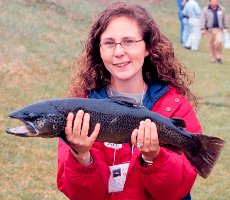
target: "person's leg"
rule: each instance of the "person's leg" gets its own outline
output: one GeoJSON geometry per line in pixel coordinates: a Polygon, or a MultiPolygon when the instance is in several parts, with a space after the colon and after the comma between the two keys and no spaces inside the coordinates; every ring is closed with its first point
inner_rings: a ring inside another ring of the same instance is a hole
{"type": "Polygon", "coordinates": [[[180,43],[183,44],[183,34],[184,28],[183,17],[181,13],[182,12],[178,12],[178,16],[180,24],[180,43]]]}
{"type": "Polygon", "coordinates": [[[213,30],[212,29],[209,33],[209,50],[211,54],[211,61],[214,62],[216,61],[216,57],[214,43],[215,35],[213,30]]]}
{"type": "Polygon", "coordinates": [[[192,22],[192,37],[191,50],[194,51],[198,50],[201,37],[200,28],[200,20],[198,19],[193,19],[192,22]]]}
{"type": "Polygon", "coordinates": [[[189,29],[188,27],[189,33],[188,38],[185,44],[185,48],[191,49],[193,41],[193,19],[190,18],[188,21],[188,25],[189,29]]]}
{"type": "Polygon", "coordinates": [[[215,40],[214,42],[216,54],[216,58],[218,62],[221,62],[221,57],[223,45],[223,35],[221,29],[216,29],[215,32],[215,40]]]}
{"type": "Polygon", "coordinates": [[[184,26],[183,35],[182,40],[183,38],[183,45],[184,47],[189,37],[190,29],[188,28],[190,28],[188,23],[188,19],[187,18],[183,18],[183,22],[184,26]]]}

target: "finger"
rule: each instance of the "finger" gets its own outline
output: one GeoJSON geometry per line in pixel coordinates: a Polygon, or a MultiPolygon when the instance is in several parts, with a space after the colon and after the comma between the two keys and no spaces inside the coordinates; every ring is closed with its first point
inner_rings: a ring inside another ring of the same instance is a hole
{"type": "Polygon", "coordinates": [[[74,135],[80,135],[82,124],[84,113],[84,111],[83,110],[79,110],[77,113],[74,121],[73,132],[74,135]]]}
{"type": "Polygon", "coordinates": [[[154,153],[154,158],[153,156],[154,160],[159,153],[160,149],[158,137],[157,128],[156,124],[152,122],[151,125],[151,133],[152,131],[151,140],[151,148],[154,153]]]}
{"type": "Polygon", "coordinates": [[[151,122],[151,134],[152,132],[151,137],[151,143],[150,141],[151,145],[153,145],[157,143],[159,143],[158,138],[157,128],[155,123],[153,122],[151,122]]]}
{"type": "Polygon", "coordinates": [[[134,145],[138,144],[137,143],[137,141],[138,129],[136,129],[132,132],[131,139],[131,143],[134,145]]]}
{"type": "Polygon", "coordinates": [[[144,125],[144,143],[145,147],[149,147],[150,146],[151,138],[151,120],[150,119],[146,119],[144,125]]]}
{"type": "Polygon", "coordinates": [[[100,131],[100,125],[98,122],[95,126],[94,130],[90,136],[90,137],[92,141],[93,142],[94,142],[98,136],[100,131]]]}
{"type": "Polygon", "coordinates": [[[85,113],[83,119],[82,128],[81,129],[81,133],[79,133],[83,136],[87,136],[88,134],[89,129],[90,115],[87,113],[85,113]]]}
{"type": "Polygon", "coordinates": [[[72,127],[74,115],[73,113],[69,113],[67,116],[67,120],[66,124],[65,131],[66,136],[70,136],[68,135],[72,134],[72,127]]]}
{"type": "Polygon", "coordinates": [[[141,121],[139,126],[137,138],[137,143],[142,144],[143,144],[144,140],[144,126],[145,122],[143,121],[141,121]]]}

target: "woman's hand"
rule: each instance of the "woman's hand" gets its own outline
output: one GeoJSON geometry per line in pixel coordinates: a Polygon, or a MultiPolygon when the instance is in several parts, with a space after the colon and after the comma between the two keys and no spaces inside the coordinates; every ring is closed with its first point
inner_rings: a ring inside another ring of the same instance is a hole
{"type": "Polygon", "coordinates": [[[157,128],[154,122],[150,122],[152,121],[149,119],[144,120],[146,121],[141,121],[139,127],[139,128],[134,130],[131,136],[131,141],[133,145],[137,145],[137,147],[142,154],[144,159],[150,161],[154,161],[159,153],[160,149],[158,137],[157,128]]]}
{"type": "Polygon", "coordinates": [[[74,115],[73,113],[69,113],[67,117],[67,123],[65,129],[66,138],[70,144],[72,153],[76,160],[82,164],[82,165],[86,165],[90,163],[90,159],[91,159],[89,151],[97,137],[99,133],[100,129],[100,124],[96,124],[95,128],[91,135],[89,137],[88,134],[89,128],[90,116],[87,112],[85,114],[83,110],[79,110],[76,115],[75,120],[74,119],[74,115]],[[78,153],[75,153],[72,149],[73,149],[78,153]]]}

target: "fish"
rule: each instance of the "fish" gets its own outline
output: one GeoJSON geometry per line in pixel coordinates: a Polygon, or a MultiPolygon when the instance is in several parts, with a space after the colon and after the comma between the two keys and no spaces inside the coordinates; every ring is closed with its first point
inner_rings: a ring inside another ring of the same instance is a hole
{"type": "Polygon", "coordinates": [[[130,143],[132,131],[139,127],[140,121],[147,119],[149,119],[156,124],[160,146],[171,149],[177,153],[183,153],[195,168],[201,177],[206,178],[209,176],[224,146],[224,140],[217,137],[207,135],[198,133],[194,133],[186,131],[186,125],[183,119],[179,118],[167,118],[142,106],[139,106],[125,99],[122,100],[118,98],[95,99],[85,98],[59,98],[55,99],[49,99],[33,103],[14,111],[9,114],[9,117],[13,119],[19,119],[24,125],[13,128],[7,128],[6,133],[17,136],[24,137],[38,137],[49,138],[58,137],[71,147],[71,146],[66,138],[65,129],[67,118],[69,112],[76,114],[80,109],[90,114],[90,120],[89,135],[92,133],[94,128],[97,123],[100,123],[100,132],[96,140],[100,142],[120,143],[130,143]]]}

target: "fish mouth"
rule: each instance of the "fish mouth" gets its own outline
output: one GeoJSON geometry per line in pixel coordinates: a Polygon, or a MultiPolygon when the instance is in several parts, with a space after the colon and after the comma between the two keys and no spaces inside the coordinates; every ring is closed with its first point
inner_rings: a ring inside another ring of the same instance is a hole
{"type": "Polygon", "coordinates": [[[22,137],[35,137],[39,135],[39,131],[34,125],[32,122],[27,121],[20,119],[24,124],[24,125],[13,128],[7,128],[6,131],[8,134],[19,136],[22,137]]]}

